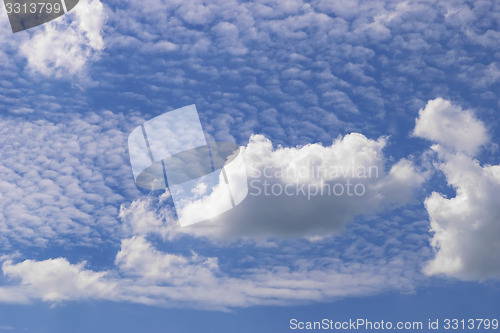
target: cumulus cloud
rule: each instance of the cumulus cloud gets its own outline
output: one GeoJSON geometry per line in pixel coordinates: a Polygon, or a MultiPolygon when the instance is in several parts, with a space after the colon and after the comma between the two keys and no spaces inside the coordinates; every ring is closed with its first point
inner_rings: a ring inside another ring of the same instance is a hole
{"type": "Polygon", "coordinates": [[[425,272],[430,275],[439,274],[444,274],[466,280],[484,280],[494,278],[500,278],[500,264],[497,257],[500,252],[500,209],[498,203],[498,194],[500,190],[500,165],[488,165],[482,166],[479,162],[464,154],[450,154],[446,152],[440,151],[440,156],[445,161],[438,166],[445,175],[449,184],[456,190],[456,197],[448,198],[441,194],[434,192],[425,202],[431,221],[431,229],[434,233],[432,244],[437,250],[436,256],[426,267],[425,272]]]}
{"type": "Polygon", "coordinates": [[[415,131],[416,134],[439,143],[431,148],[437,153],[439,160],[435,165],[445,174],[448,184],[457,192],[454,198],[448,198],[442,194],[434,192],[424,202],[430,218],[433,235],[431,242],[436,251],[436,257],[426,265],[425,272],[430,275],[442,274],[466,280],[482,280],[500,277],[500,265],[497,258],[500,248],[500,211],[497,198],[500,188],[500,165],[483,165],[471,155],[477,151],[481,145],[487,142],[486,128],[471,110],[464,110],[441,98],[428,103],[426,108],[420,112],[415,131]]]}
{"type": "Polygon", "coordinates": [[[28,260],[15,264],[10,260],[5,261],[2,266],[3,273],[9,279],[20,279],[19,288],[19,298],[37,299],[53,303],[63,301],[77,299],[100,298],[108,298],[113,292],[114,284],[104,280],[105,272],[98,273],[84,269],[84,263],[73,265],[63,258],[58,258],[41,261],[36,261],[28,260]]]}
{"type": "Polygon", "coordinates": [[[87,63],[98,55],[104,48],[104,42],[102,36],[102,32],[106,17],[103,4],[98,0],[80,0],[78,5],[71,11],[60,18],[45,24],[38,28],[34,34],[20,45],[19,50],[20,54],[27,59],[29,70],[35,73],[58,78],[71,77],[82,73],[87,63]]]}
{"type": "MultiPolygon", "coordinates": [[[[292,148],[278,147],[274,148],[270,140],[261,135],[252,136],[249,143],[243,150],[248,179],[248,195],[244,202],[229,211],[206,222],[186,228],[172,228],[172,214],[167,207],[154,214],[149,200],[139,200],[128,206],[122,206],[120,215],[130,229],[135,231],[158,232],[164,234],[187,233],[203,237],[212,237],[217,239],[326,236],[338,231],[359,215],[376,213],[388,209],[392,209],[406,203],[411,197],[413,190],[423,182],[424,176],[416,170],[409,160],[404,159],[394,164],[387,172],[385,168],[386,162],[382,151],[387,139],[371,140],[360,134],[352,133],[333,142],[331,146],[315,144],[292,148]]],[[[195,204],[193,213],[202,214],[204,208],[207,216],[216,216],[210,213],[211,205],[200,208],[195,204]]],[[[215,190],[211,195],[218,196],[215,190]]],[[[239,193],[236,188],[232,193],[239,193]]]]}
{"type": "Polygon", "coordinates": [[[487,131],[484,125],[480,120],[476,118],[472,110],[463,110],[460,106],[454,105],[449,101],[441,98],[437,98],[428,102],[425,108],[420,110],[418,116],[413,134],[418,137],[424,138],[439,143],[448,149],[469,154],[474,154],[488,140],[487,131]]]}

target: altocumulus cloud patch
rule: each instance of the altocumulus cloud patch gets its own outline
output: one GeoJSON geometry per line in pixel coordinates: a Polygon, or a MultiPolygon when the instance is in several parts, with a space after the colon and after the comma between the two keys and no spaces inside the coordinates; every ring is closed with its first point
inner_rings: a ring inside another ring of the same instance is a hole
{"type": "Polygon", "coordinates": [[[1,134],[0,197],[0,212],[1,246],[7,248],[22,244],[45,246],[49,244],[67,244],[71,237],[77,244],[96,244],[104,234],[111,235],[115,234],[118,227],[117,208],[124,198],[125,191],[116,192],[116,181],[129,175],[125,149],[126,135],[118,130],[122,117],[108,112],[78,117],[60,118],[56,121],[42,120],[31,122],[21,118],[1,117],[0,122],[2,126],[1,134]]]}

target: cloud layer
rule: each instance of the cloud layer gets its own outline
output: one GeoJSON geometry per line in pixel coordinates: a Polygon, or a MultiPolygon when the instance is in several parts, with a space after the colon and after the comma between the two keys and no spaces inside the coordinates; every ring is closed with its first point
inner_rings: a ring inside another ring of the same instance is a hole
{"type": "Polygon", "coordinates": [[[87,299],[98,299],[129,302],[172,307],[185,307],[218,310],[259,305],[283,305],[325,300],[340,297],[359,295],[368,295],[393,288],[405,290],[412,285],[406,274],[407,267],[399,259],[382,261],[372,265],[348,264],[334,258],[326,258],[311,260],[296,260],[292,263],[279,265],[271,268],[255,268],[245,272],[240,276],[232,276],[220,269],[216,258],[206,258],[194,253],[190,256],[176,255],[159,251],[142,236],[136,236],[122,241],[121,249],[116,256],[117,269],[113,271],[97,272],[85,269],[85,263],[73,264],[62,258],[40,261],[26,260],[15,264],[10,258],[3,262],[2,270],[12,285],[0,287],[0,301],[20,303],[41,300],[55,304],[63,301],[87,299]]]}
{"type": "Polygon", "coordinates": [[[20,244],[35,246],[46,246],[50,244],[65,244],[69,243],[94,245],[113,235],[118,229],[118,206],[123,201],[127,191],[137,191],[132,183],[119,186],[125,179],[131,179],[130,171],[125,148],[126,136],[120,129],[122,116],[110,112],[90,113],[69,119],[65,117],[56,117],[52,120],[42,120],[28,121],[18,117],[0,117],[1,128],[0,149],[2,159],[0,167],[0,238],[2,248],[13,248],[20,244]]]}

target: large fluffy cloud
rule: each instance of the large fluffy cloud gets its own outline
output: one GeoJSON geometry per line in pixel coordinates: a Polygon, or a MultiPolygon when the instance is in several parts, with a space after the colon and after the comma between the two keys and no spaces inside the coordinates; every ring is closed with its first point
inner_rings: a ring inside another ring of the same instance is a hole
{"type": "Polygon", "coordinates": [[[432,147],[440,159],[436,164],[446,177],[448,183],[456,192],[455,197],[449,198],[442,194],[434,192],[424,201],[431,220],[432,244],[437,252],[435,258],[424,268],[427,275],[443,274],[466,280],[482,280],[500,277],[500,264],[498,260],[498,254],[500,250],[500,210],[497,197],[500,190],[500,165],[483,165],[471,155],[487,142],[487,131],[484,125],[471,110],[465,110],[443,99],[436,99],[428,103],[426,108],[421,110],[416,123],[415,135],[440,143],[432,147]]]}
{"type": "MultiPolygon", "coordinates": [[[[231,210],[206,222],[184,228],[171,227],[172,215],[167,208],[155,214],[147,201],[139,200],[128,206],[122,206],[120,215],[128,227],[135,232],[157,232],[171,234],[184,233],[221,239],[285,237],[308,237],[327,236],[341,229],[357,215],[372,214],[388,209],[393,209],[407,202],[411,197],[412,191],[422,183],[424,176],[417,171],[409,160],[403,159],[393,165],[386,172],[386,161],[382,150],[386,143],[386,139],[372,140],[358,133],[352,133],[335,141],[329,146],[314,144],[294,148],[274,147],[270,140],[261,135],[252,136],[249,143],[243,151],[248,179],[248,195],[245,201],[231,210]]],[[[211,210],[217,208],[213,205],[195,206],[193,213],[202,214],[204,209],[206,216],[214,216],[211,210]]],[[[211,195],[218,196],[215,190],[211,195]]]]}

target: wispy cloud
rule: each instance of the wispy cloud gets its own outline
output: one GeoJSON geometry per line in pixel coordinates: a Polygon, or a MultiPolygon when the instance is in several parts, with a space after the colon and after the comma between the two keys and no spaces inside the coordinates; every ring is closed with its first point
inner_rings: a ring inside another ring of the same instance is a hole
{"type": "Polygon", "coordinates": [[[84,267],[85,263],[73,264],[62,258],[39,261],[28,260],[18,263],[8,260],[4,262],[2,267],[4,274],[15,284],[7,286],[0,287],[0,302],[10,302],[24,300],[34,301],[41,300],[50,303],[57,303],[63,301],[89,299],[103,299],[172,307],[185,307],[218,310],[259,305],[282,305],[325,300],[334,298],[358,295],[368,295],[386,290],[397,289],[407,290],[412,284],[406,273],[407,268],[401,260],[386,260],[371,265],[349,264],[334,258],[298,260],[285,265],[255,268],[237,276],[229,274],[219,268],[217,257],[203,257],[195,253],[190,256],[173,255],[156,249],[142,235],[122,240],[121,248],[116,257],[117,268],[113,271],[99,272],[90,271],[84,267]],[[15,300],[4,296],[17,294],[15,300]],[[19,285],[13,282],[20,280],[19,285]]]}

